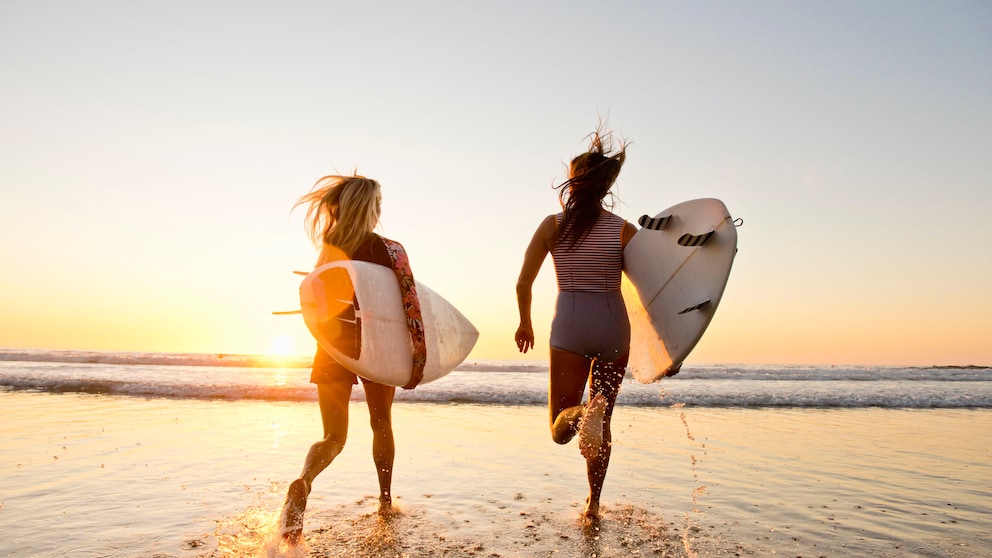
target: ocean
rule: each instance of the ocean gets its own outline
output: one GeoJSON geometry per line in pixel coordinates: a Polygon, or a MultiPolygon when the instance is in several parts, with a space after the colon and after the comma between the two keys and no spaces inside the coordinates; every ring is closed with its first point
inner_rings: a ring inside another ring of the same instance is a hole
{"type": "Polygon", "coordinates": [[[584,464],[574,443],[562,447],[550,441],[546,406],[547,364],[535,361],[468,361],[440,381],[397,392],[393,413],[397,455],[393,486],[400,515],[386,521],[375,514],[377,489],[362,389],[354,389],[347,447],[315,483],[307,511],[305,545],[291,550],[279,545],[275,527],[287,485],[298,474],[308,447],[322,435],[315,389],[309,382],[309,359],[217,354],[125,353],[0,349],[0,557],[72,556],[93,557],[461,557],[484,558],[666,556],[992,556],[992,369],[985,367],[915,367],[686,364],[679,375],[651,385],[625,380],[614,417],[613,455],[603,495],[603,520],[593,526],[579,518],[587,489],[584,464]]]}
{"type": "MultiPolygon", "coordinates": [[[[652,384],[642,384],[628,377],[617,400],[620,405],[663,407],[678,405],[694,407],[887,408],[992,408],[992,368],[977,366],[938,366],[726,365],[688,363],[677,376],[652,384]]],[[[182,399],[316,401],[316,393],[309,381],[310,358],[210,354],[127,353],[0,349],[0,389],[60,393],[77,393],[182,399]]],[[[397,402],[521,405],[547,405],[547,365],[543,361],[467,361],[440,381],[397,392],[397,402]]],[[[355,401],[363,400],[360,388],[352,393],[355,401]]]]}

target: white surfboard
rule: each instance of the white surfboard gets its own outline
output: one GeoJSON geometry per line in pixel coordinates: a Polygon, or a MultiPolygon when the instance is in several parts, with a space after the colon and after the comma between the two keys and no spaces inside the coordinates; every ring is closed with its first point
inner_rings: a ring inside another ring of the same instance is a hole
{"type": "Polygon", "coordinates": [[[645,383],[657,381],[682,363],[699,341],[711,320],[723,294],[737,249],[737,233],[735,225],[725,205],[718,199],[697,199],[678,204],[652,217],[644,216],[639,221],[642,227],[624,248],[624,264],[626,277],[624,293],[632,328],[630,368],[636,380],[645,383]]]}
{"type": "MultiPolygon", "coordinates": [[[[360,376],[379,383],[396,386],[406,385],[411,378],[413,347],[396,277],[390,268],[368,262],[347,260],[328,263],[308,274],[300,286],[301,309],[306,325],[321,347],[336,360],[360,376]]],[[[418,280],[416,285],[423,318],[427,349],[427,358],[422,383],[428,383],[446,375],[465,359],[476,343],[478,332],[468,319],[446,300],[418,280]]]]}

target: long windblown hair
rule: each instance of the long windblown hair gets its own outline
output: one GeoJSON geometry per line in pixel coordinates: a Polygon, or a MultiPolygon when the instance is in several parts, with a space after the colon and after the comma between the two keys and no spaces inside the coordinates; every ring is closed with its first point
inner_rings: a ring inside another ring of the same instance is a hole
{"type": "Polygon", "coordinates": [[[577,156],[571,160],[568,180],[557,186],[559,197],[563,211],[563,218],[554,240],[555,245],[566,240],[570,248],[583,239],[596,222],[604,206],[604,202],[619,174],[625,159],[628,142],[620,139],[619,148],[614,152],[612,131],[604,129],[603,123],[590,136],[590,146],[588,151],[577,156]]]}
{"type": "Polygon", "coordinates": [[[373,231],[379,222],[381,197],[381,187],[377,181],[357,175],[349,177],[334,175],[329,175],[319,179],[309,193],[303,196],[294,204],[294,209],[304,204],[307,208],[305,227],[308,235],[316,245],[322,244],[334,246],[350,256],[360,246],[365,237],[373,231]]]}

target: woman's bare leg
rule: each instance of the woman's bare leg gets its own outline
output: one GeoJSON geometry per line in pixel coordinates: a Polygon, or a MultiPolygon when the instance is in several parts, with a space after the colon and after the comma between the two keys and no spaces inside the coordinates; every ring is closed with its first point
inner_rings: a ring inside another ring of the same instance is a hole
{"type": "Polygon", "coordinates": [[[601,398],[602,408],[601,438],[598,451],[586,454],[587,474],[590,491],[584,515],[591,519],[598,519],[601,494],[610,459],[612,442],[611,427],[611,420],[615,402],[622,384],[628,356],[626,355],[612,361],[606,362],[598,360],[593,364],[590,386],[590,402],[601,398]]]}
{"type": "Polygon", "coordinates": [[[548,401],[552,439],[559,444],[567,444],[576,434],[585,409],[581,403],[589,373],[591,359],[584,356],[557,349],[550,349],[550,363],[549,396],[548,401]]]}
{"type": "Polygon", "coordinates": [[[337,382],[328,384],[317,384],[318,398],[322,420],[324,437],[312,445],[307,454],[301,476],[290,484],[283,510],[283,538],[293,544],[298,543],[302,535],[303,523],[303,516],[313,481],[334,459],[342,450],[346,442],[348,427],[348,407],[352,386],[350,382],[337,382]]]}
{"type": "Polygon", "coordinates": [[[364,387],[370,415],[370,422],[373,433],[372,453],[377,472],[380,491],[380,498],[379,515],[388,515],[392,513],[391,483],[395,453],[395,446],[391,421],[391,408],[396,387],[373,383],[365,383],[364,387]]]}

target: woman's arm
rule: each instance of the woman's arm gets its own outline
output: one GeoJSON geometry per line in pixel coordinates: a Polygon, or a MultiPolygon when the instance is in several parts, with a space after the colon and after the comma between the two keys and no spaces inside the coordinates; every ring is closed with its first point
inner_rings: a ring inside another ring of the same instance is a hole
{"type": "Polygon", "coordinates": [[[531,320],[532,286],[549,251],[555,230],[556,224],[554,215],[550,215],[543,221],[535,232],[525,254],[523,263],[516,287],[520,324],[515,335],[515,340],[520,352],[525,353],[534,346],[534,335],[531,320]]]}
{"type": "Polygon", "coordinates": [[[413,364],[411,380],[403,389],[412,389],[418,385],[423,378],[424,367],[426,362],[427,350],[421,308],[414,278],[408,257],[402,245],[398,242],[383,238],[384,243],[392,261],[392,268],[399,284],[405,313],[413,344],[413,364]]]}
{"type": "Polygon", "coordinates": [[[624,226],[621,237],[621,244],[624,249],[629,242],[638,231],[637,227],[630,223],[625,221],[624,226]]]}

